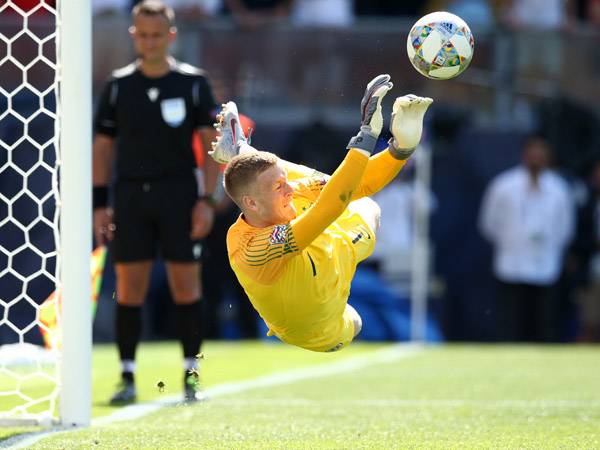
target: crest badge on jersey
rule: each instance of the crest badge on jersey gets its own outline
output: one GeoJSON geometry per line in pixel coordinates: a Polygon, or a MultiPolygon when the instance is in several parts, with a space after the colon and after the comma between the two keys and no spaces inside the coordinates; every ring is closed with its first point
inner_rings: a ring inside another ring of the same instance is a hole
{"type": "Polygon", "coordinates": [[[166,123],[172,127],[177,127],[181,125],[185,119],[186,115],[186,107],[185,102],[183,98],[173,98],[169,99],[161,100],[161,110],[163,119],[166,123]]]}
{"type": "Polygon", "coordinates": [[[155,102],[157,99],[160,93],[160,90],[154,86],[146,91],[149,98],[152,102],[155,102]]]}
{"type": "Polygon", "coordinates": [[[269,238],[269,244],[282,244],[286,242],[287,237],[287,233],[288,225],[276,225],[273,229],[269,238]]]}

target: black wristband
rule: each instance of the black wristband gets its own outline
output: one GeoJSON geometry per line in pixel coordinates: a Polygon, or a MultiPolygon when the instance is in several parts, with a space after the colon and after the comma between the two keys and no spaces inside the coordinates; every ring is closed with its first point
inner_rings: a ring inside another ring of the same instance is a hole
{"type": "Polygon", "coordinates": [[[402,149],[397,147],[394,136],[388,142],[388,150],[394,159],[401,160],[405,160],[409,158],[415,151],[416,147],[409,149],[402,149]]]}
{"type": "Polygon", "coordinates": [[[371,155],[377,143],[378,137],[373,135],[368,132],[365,132],[361,129],[357,135],[351,138],[346,148],[348,149],[355,148],[367,151],[371,155]]]}
{"type": "Polygon", "coordinates": [[[106,208],[108,205],[108,186],[94,186],[93,188],[92,203],[93,209],[102,208],[106,208]]]}
{"type": "Polygon", "coordinates": [[[210,206],[215,207],[217,203],[217,202],[213,196],[207,195],[200,195],[202,196],[198,196],[197,201],[203,201],[209,204],[210,206]]]}

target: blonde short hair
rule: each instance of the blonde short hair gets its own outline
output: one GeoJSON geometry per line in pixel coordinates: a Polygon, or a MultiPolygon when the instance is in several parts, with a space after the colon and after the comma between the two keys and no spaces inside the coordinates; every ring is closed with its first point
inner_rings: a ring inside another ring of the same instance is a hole
{"type": "Polygon", "coordinates": [[[228,164],[224,173],[224,187],[226,192],[229,196],[237,205],[241,207],[241,198],[248,193],[258,176],[265,171],[277,164],[279,159],[275,154],[263,151],[258,151],[241,154],[233,158],[228,164]]]}

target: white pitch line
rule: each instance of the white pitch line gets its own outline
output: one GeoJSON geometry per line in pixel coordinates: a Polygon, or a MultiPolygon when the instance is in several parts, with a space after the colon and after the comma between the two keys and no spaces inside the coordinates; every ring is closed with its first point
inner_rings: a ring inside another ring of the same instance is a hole
{"type": "Polygon", "coordinates": [[[213,404],[220,405],[242,406],[247,405],[286,406],[294,406],[301,407],[322,405],[324,401],[330,406],[349,406],[358,407],[363,406],[374,407],[378,406],[399,407],[432,407],[436,408],[445,407],[450,408],[468,406],[480,408],[515,408],[566,409],[573,408],[600,407],[600,400],[563,400],[559,399],[553,400],[484,400],[450,399],[355,399],[342,400],[283,398],[255,398],[249,399],[225,398],[213,400],[213,404]]]}
{"type": "MultiPolygon", "coordinates": [[[[344,373],[378,364],[390,363],[413,355],[421,350],[422,346],[414,344],[395,344],[373,352],[364,354],[333,363],[314,366],[277,373],[239,382],[223,383],[202,391],[209,399],[233,394],[249,390],[288,384],[308,379],[323,377],[344,373]]],[[[92,426],[103,426],[122,421],[134,420],[149,414],[163,407],[177,404],[181,402],[181,395],[170,395],[150,402],[131,405],[122,408],[109,415],[92,420],[92,426]]],[[[82,427],[71,427],[67,428],[56,428],[40,432],[23,434],[0,442],[0,448],[12,448],[16,449],[29,447],[44,438],[83,429],[82,427]]]]}

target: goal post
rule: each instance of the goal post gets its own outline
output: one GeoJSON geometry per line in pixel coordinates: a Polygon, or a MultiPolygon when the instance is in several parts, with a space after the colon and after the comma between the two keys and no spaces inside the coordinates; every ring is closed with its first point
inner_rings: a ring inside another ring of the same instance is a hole
{"type": "Polygon", "coordinates": [[[428,305],[430,272],[429,221],[431,210],[431,197],[430,193],[431,187],[432,154],[430,144],[424,140],[419,146],[418,150],[415,154],[415,167],[414,190],[415,199],[413,207],[413,230],[414,230],[411,261],[411,322],[410,337],[413,342],[425,342],[427,338],[428,305]]]}
{"type": "Polygon", "coordinates": [[[22,425],[33,424],[89,425],[91,417],[91,361],[92,331],[90,267],[91,235],[91,64],[91,0],[43,0],[31,1],[5,0],[0,3],[0,425],[22,425]],[[48,351],[39,346],[41,330],[45,338],[53,333],[44,317],[48,312],[58,325],[57,340],[61,345],[48,351]]]}
{"type": "Polygon", "coordinates": [[[91,288],[89,274],[91,242],[91,108],[92,53],[91,40],[91,0],[58,0],[58,65],[59,90],[58,115],[59,119],[60,177],[60,257],[59,287],[62,297],[62,310],[60,322],[62,329],[62,342],[60,370],[60,420],[63,425],[89,425],[91,418],[91,370],[92,318],[90,312],[90,300],[91,288]]]}

